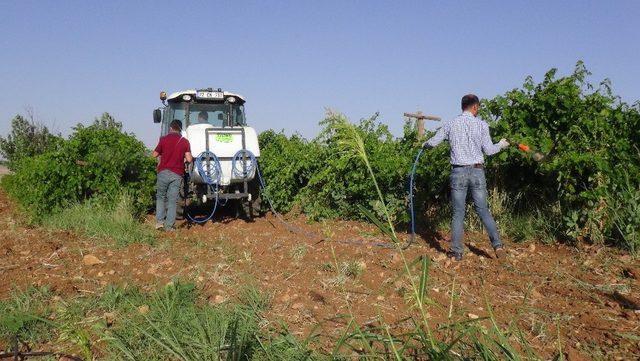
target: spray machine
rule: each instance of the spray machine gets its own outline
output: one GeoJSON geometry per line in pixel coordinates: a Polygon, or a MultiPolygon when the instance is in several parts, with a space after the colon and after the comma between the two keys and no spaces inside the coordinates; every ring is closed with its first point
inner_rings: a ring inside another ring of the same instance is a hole
{"type": "Polygon", "coordinates": [[[236,204],[238,212],[251,219],[260,210],[260,185],[256,173],[260,152],[257,133],[254,128],[247,125],[244,105],[246,100],[240,95],[219,89],[208,88],[197,90],[188,90],[175,92],[167,96],[165,92],[160,92],[160,99],[164,106],[153,111],[154,123],[161,123],[161,135],[166,135],[169,131],[169,123],[176,118],[183,123],[182,136],[189,140],[194,162],[188,166],[181,189],[182,201],[180,207],[186,219],[197,222],[207,222],[213,215],[218,205],[231,201],[236,204]],[[205,217],[196,217],[191,213],[204,209],[205,217]]]}

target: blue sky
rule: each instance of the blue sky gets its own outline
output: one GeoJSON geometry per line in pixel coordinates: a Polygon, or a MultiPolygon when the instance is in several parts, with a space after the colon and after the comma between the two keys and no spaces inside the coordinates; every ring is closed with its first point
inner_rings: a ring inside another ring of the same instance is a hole
{"type": "Polygon", "coordinates": [[[354,120],[376,113],[399,135],[403,123],[402,112],[419,110],[449,118],[459,113],[459,97],[471,91],[486,99],[521,85],[527,74],[539,80],[547,69],[557,67],[562,75],[571,72],[577,60],[583,60],[593,73],[591,80],[597,82],[606,77],[612,79],[614,92],[630,103],[640,99],[640,68],[637,60],[640,53],[640,1],[255,1],[163,2],[159,1],[3,1],[0,5],[0,117],[0,134],[7,134],[11,117],[31,107],[39,120],[65,135],[74,124],[88,121],[108,110],[150,146],[156,142],[160,128],[152,122],[151,111],[159,105],[158,92],[213,86],[237,92],[246,96],[248,119],[259,131],[271,128],[313,137],[327,107],[341,111],[354,120]]]}

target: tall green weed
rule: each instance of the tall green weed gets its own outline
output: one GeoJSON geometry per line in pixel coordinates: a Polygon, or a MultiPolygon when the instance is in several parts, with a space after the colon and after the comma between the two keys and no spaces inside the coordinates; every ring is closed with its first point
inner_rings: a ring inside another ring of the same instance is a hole
{"type": "Polygon", "coordinates": [[[101,197],[89,199],[84,202],[70,205],[50,215],[42,221],[44,225],[51,228],[77,231],[91,238],[114,241],[119,245],[125,245],[133,243],[146,243],[151,244],[155,242],[156,236],[154,230],[147,224],[140,222],[140,218],[135,216],[136,212],[134,200],[128,193],[121,193],[116,196],[107,198],[101,197]]]}

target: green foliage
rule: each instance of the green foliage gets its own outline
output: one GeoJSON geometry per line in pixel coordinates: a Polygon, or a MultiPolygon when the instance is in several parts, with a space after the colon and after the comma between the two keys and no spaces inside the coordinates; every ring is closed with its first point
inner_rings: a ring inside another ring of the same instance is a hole
{"type": "Polygon", "coordinates": [[[74,204],[52,214],[43,220],[45,226],[56,229],[79,231],[92,238],[103,240],[113,240],[119,245],[125,245],[133,243],[145,243],[152,244],[155,240],[155,232],[149,225],[141,223],[134,215],[136,211],[132,197],[126,193],[121,193],[114,199],[101,197],[89,199],[81,203],[74,204]]]}
{"type": "Polygon", "coordinates": [[[51,327],[51,323],[46,321],[46,317],[50,311],[46,302],[49,298],[50,294],[47,288],[29,288],[22,292],[15,292],[10,299],[0,301],[0,341],[4,341],[7,346],[13,344],[15,336],[22,341],[29,343],[36,342],[42,342],[49,339],[51,327]]]}
{"type": "MultiPolygon", "coordinates": [[[[311,219],[336,218],[364,218],[357,205],[372,209],[382,216],[383,209],[377,195],[376,186],[366,180],[369,176],[367,166],[354,158],[355,153],[345,150],[339,139],[345,134],[340,128],[346,120],[343,115],[329,112],[325,120],[321,122],[323,130],[317,138],[311,141],[306,141],[297,135],[287,138],[284,134],[267,131],[260,134],[261,154],[260,166],[267,184],[267,192],[275,207],[282,211],[288,211],[297,203],[311,219]]],[[[362,148],[367,152],[370,166],[377,176],[392,218],[396,221],[408,219],[405,212],[406,182],[413,156],[418,149],[415,134],[409,131],[408,137],[400,140],[395,139],[384,124],[377,123],[377,114],[370,118],[361,120],[353,129],[362,137],[362,148]]]]}
{"type": "Polygon", "coordinates": [[[213,306],[198,294],[194,285],[175,281],[161,289],[150,293],[144,293],[135,287],[106,287],[100,295],[82,296],[66,299],[55,297],[45,289],[31,288],[23,292],[15,292],[11,299],[0,302],[0,348],[10,346],[16,335],[30,346],[39,349],[38,344],[52,341],[58,351],[73,354],[82,354],[86,360],[94,359],[95,354],[107,355],[107,359],[122,360],[265,360],[305,360],[314,358],[315,353],[309,349],[307,343],[299,341],[284,328],[279,331],[263,329],[264,321],[261,315],[269,305],[269,297],[251,287],[241,291],[239,302],[213,306]]]}
{"type": "Polygon", "coordinates": [[[614,191],[607,191],[605,198],[608,199],[608,208],[607,210],[613,224],[612,236],[621,241],[623,246],[628,249],[634,254],[640,250],[640,186],[632,182],[627,174],[624,184],[616,185],[618,188],[614,191]]]}
{"type": "Polygon", "coordinates": [[[47,127],[36,123],[32,117],[28,119],[21,115],[16,115],[11,122],[12,125],[11,132],[6,138],[0,136],[0,155],[5,158],[8,168],[13,170],[17,162],[24,158],[41,154],[54,149],[60,144],[61,138],[50,133],[47,127]]]}
{"type": "Polygon", "coordinates": [[[87,127],[78,124],[71,136],[54,149],[39,155],[20,158],[14,165],[14,174],[1,179],[3,187],[33,218],[41,218],[60,208],[98,196],[105,197],[115,197],[124,191],[133,198],[133,206],[137,215],[150,208],[153,201],[152,195],[155,187],[155,161],[149,157],[144,144],[131,135],[121,131],[121,125],[105,114],[92,125],[87,127]]]}
{"type": "MultiPolygon", "coordinates": [[[[514,148],[491,159],[492,179],[509,193],[518,189],[525,194],[515,211],[541,209],[557,203],[564,218],[563,234],[570,239],[600,242],[611,240],[620,244],[621,238],[615,235],[612,215],[609,211],[618,191],[629,179],[633,180],[629,186],[637,189],[640,176],[640,158],[637,147],[639,137],[640,115],[638,104],[630,107],[612,94],[609,80],[604,80],[596,90],[586,79],[590,74],[580,61],[572,75],[556,78],[555,68],[548,72],[541,83],[537,84],[529,77],[521,89],[515,89],[484,103],[484,116],[495,120],[493,124],[494,135],[526,143],[548,155],[544,161],[536,162],[529,157],[518,156],[514,148]]],[[[630,223],[630,227],[640,228],[640,223],[630,223]]],[[[638,222],[632,218],[627,221],[638,222]]]]}
{"type": "MultiPolygon", "coordinates": [[[[501,202],[496,196],[507,198],[496,217],[502,230],[516,239],[563,239],[571,241],[612,242],[635,252],[639,226],[633,192],[640,187],[640,103],[629,106],[613,95],[609,81],[605,80],[596,88],[586,81],[589,73],[580,61],[571,75],[557,78],[555,68],[548,72],[541,83],[536,83],[529,76],[522,87],[483,102],[481,117],[489,121],[494,139],[506,138],[515,143],[524,143],[547,155],[541,162],[513,147],[487,159],[488,188],[498,190],[489,198],[493,206],[501,202]]],[[[296,204],[311,218],[384,219],[398,225],[408,222],[407,189],[411,165],[421,142],[413,126],[406,124],[403,137],[394,138],[386,127],[376,121],[377,114],[350,127],[344,115],[329,112],[321,123],[323,130],[317,138],[309,142],[296,135],[291,137],[269,131],[261,134],[261,164],[269,195],[278,211],[290,211],[296,204]],[[367,181],[369,170],[375,174],[377,182],[367,181]],[[363,151],[368,156],[366,163],[361,160],[363,151]]],[[[417,216],[426,213],[431,226],[448,222],[448,179],[450,170],[447,146],[442,146],[424,153],[417,169],[414,193],[417,216]]]]}

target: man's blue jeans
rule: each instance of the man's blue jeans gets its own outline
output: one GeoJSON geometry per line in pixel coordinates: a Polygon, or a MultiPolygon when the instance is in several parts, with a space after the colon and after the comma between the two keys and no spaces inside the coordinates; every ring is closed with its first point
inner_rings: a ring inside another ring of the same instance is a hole
{"type": "Polygon", "coordinates": [[[174,225],[176,216],[176,211],[181,181],[182,177],[169,170],[162,170],[157,175],[156,213],[156,219],[158,223],[164,223],[164,229],[167,230],[171,229],[174,225]]]}
{"type": "Polygon", "coordinates": [[[492,245],[494,249],[502,246],[497,229],[497,227],[488,207],[486,182],[484,170],[480,168],[468,167],[457,167],[452,169],[450,178],[452,214],[451,233],[451,251],[456,254],[462,255],[464,250],[463,243],[463,230],[465,214],[466,197],[469,190],[470,190],[474,202],[475,210],[487,230],[492,245]]]}

